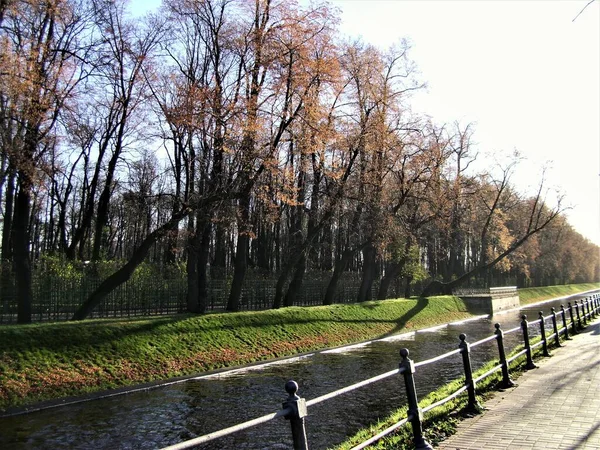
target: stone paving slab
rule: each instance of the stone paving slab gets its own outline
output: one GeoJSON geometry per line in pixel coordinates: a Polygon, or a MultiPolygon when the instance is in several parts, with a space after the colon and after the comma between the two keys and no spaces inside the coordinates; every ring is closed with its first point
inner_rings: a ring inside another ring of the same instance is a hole
{"type": "Polygon", "coordinates": [[[579,334],[573,336],[573,340],[564,342],[562,348],[551,348],[552,357],[534,361],[539,368],[528,371],[518,378],[516,387],[498,393],[484,404],[486,410],[483,414],[461,421],[456,434],[442,442],[435,448],[450,450],[498,450],[547,449],[570,450],[578,449],[591,450],[600,450],[600,320],[596,320],[579,334]]]}

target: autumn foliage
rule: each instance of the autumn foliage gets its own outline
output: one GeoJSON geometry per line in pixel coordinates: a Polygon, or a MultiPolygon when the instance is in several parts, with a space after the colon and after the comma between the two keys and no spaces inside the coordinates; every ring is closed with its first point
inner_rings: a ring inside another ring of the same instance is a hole
{"type": "Polygon", "coordinates": [[[471,124],[442,124],[411,111],[411,94],[425,85],[410,57],[410,43],[402,40],[387,50],[344,38],[337,30],[338,12],[325,3],[301,4],[280,0],[165,0],[156,15],[132,17],[124,0],[10,0],[0,4],[0,200],[2,208],[2,290],[16,289],[19,322],[31,322],[33,294],[31,280],[44,254],[89,265],[92,270],[106,260],[121,263],[81,305],[74,318],[83,319],[102,303],[110,292],[130,279],[144,260],[164,269],[183,265],[187,281],[186,308],[192,312],[206,312],[210,280],[228,279],[227,311],[240,310],[248,276],[269,279],[272,307],[293,306],[304,282],[317,272],[331,279],[322,303],[332,303],[343,272],[359,273],[362,281],[355,300],[408,296],[416,286],[427,287],[424,292],[449,292],[458,285],[516,284],[520,286],[593,281],[600,279],[599,249],[568,226],[560,196],[550,196],[541,177],[534,193],[522,194],[511,182],[517,159],[480,162],[471,124]]]}

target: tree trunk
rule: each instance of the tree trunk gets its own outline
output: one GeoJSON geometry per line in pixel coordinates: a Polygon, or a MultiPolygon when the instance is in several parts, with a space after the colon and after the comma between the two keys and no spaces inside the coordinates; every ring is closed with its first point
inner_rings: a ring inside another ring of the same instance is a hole
{"type": "Polygon", "coordinates": [[[300,260],[297,264],[293,279],[291,281],[284,299],[284,306],[286,307],[293,306],[295,301],[296,301],[297,295],[300,290],[301,289],[306,268],[306,257],[302,256],[300,260]]]}
{"type": "Polygon", "coordinates": [[[234,267],[234,273],[229,297],[227,305],[227,311],[238,311],[240,306],[241,294],[247,268],[248,260],[249,232],[247,228],[249,225],[250,190],[246,190],[245,195],[240,200],[240,218],[238,224],[238,235],[234,267]]]}
{"type": "Polygon", "coordinates": [[[413,276],[410,276],[410,275],[406,277],[406,281],[404,293],[404,298],[406,298],[407,299],[411,297],[411,285],[413,278],[413,276]]]}
{"type": "Polygon", "coordinates": [[[32,186],[28,175],[19,171],[19,186],[16,198],[12,233],[13,239],[13,264],[16,281],[16,292],[18,300],[17,317],[18,324],[31,323],[33,296],[31,281],[32,281],[29,240],[29,223],[31,203],[31,192],[32,186]]]}
{"type": "Polygon", "coordinates": [[[210,250],[210,239],[212,231],[212,222],[209,220],[204,223],[202,232],[197,264],[198,284],[197,282],[198,290],[198,298],[197,302],[198,308],[198,313],[205,313],[208,303],[208,273],[207,275],[210,250]]]}
{"type": "Polygon", "coordinates": [[[15,172],[9,168],[9,174],[6,186],[5,206],[4,213],[4,218],[2,234],[2,261],[4,262],[12,259],[12,241],[11,237],[12,233],[13,211],[15,186],[15,172]]]}
{"type": "Polygon", "coordinates": [[[359,249],[348,249],[343,252],[341,257],[335,264],[333,273],[331,278],[328,284],[325,296],[323,302],[324,305],[329,305],[333,304],[335,299],[335,295],[337,291],[337,286],[340,278],[346,268],[348,263],[353,256],[359,249]]]}
{"type": "Polygon", "coordinates": [[[195,234],[189,241],[188,245],[186,269],[187,281],[187,291],[186,304],[188,312],[196,313],[199,312],[198,297],[198,258],[197,251],[199,238],[197,228],[195,231],[193,227],[187,227],[195,234]]]}
{"type": "Polygon", "coordinates": [[[405,257],[400,262],[392,263],[388,268],[385,275],[381,280],[377,296],[378,300],[384,300],[388,298],[388,293],[389,287],[394,280],[400,275],[404,267],[405,263],[405,257]]]}
{"type": "Polygon", "coordinates": [[[144,260],[147,254],[157,240],[161,238],[176,226],[185,217],[189,214],[190,210],[182,210],[175,215],[167,222],[147,236],[137,249],[133,253],[131,257],[126,264],[102,282],[99,286],[80,307],[73,316],[72,320],[83,320],[92,312],[95,307],[102,303],[106,296],[119,286],[127,281],[131,276],[135,270],[144,260]]]}
{"type": "Polygon", "coordinates": [[[357,302],[363,302],[371,299],[371,290],[375,275],[375,266],[376,250],[370,243],[363,251],[364,258],[363,265],[363,275],[357,298],[357,302]]]}

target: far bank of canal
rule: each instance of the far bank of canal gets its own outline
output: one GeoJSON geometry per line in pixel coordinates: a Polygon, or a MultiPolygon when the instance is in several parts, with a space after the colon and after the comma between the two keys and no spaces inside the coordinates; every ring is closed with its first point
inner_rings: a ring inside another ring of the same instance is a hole
{"type": "MultiPolygon", "coordinates": [[[[555,301],[494,317],[452,323],[442,327],[395,335],[363,345],[317,352],[302,357],[242,370],[214,374],[155,389],[55,408],[0,419],[0,447],[4,449],[41,448],[159,448],[277,410],[285,395],[282,388],[286,380],[292,378],[299,382],[302,396],[309,399],[397,367],[399,348],[408,347],[415,362],[456,348],[459,334],[465,332],[471,342],[493,333],[493,323],[500,322],[505,329],[518,325],[522,311],[534,319],[540,309],[548,312],[566,299],[555,301]]],[[[338,443],[378,418],[384,417],[404,402],[402,386],[396,380],[376,384],[364,390],[359,390],[342,398],[323,403],[311,409],[307,422],[311,447],[321,449],[338,443]]],[[[289,448],[289,429],[283,421],[276,421],[202,447],[212,449],[233,448],[256,449],[289,448]]],[[[422,396],[460,375],[460,364],[441,364],[421,373],[418,388],[422,396]]],[[[475,354],[473,364],[477,368],[494,354],[493,341],[488,348],[475,354]]]]}

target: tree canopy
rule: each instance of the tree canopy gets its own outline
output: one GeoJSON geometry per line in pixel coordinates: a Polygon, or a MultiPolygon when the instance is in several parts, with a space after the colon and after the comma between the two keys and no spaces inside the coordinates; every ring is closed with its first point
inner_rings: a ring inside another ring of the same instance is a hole
{"type": "Polygon", "coordinates": [[[478,158],[471,124],[441,124],[411,111],[411,92],[423,88],[406,40],[384,50],[340,35],[336,28],[340,17],[325,2],[304,6],[284,0],[165,0],[157,13],[140,18],[129,15],[126,0],[7,0],[0,3],[0,204],[2,208],[2,284],[16,284],[20,322],[31,321],[32,275],[41,256],[52,255],[71,261],[121,260],[122,265],[83,303],[74,318],[84,319],[113,288],[126,281],[144,259],[161,267],[179,265],[187,275],[187,310],[205,312],[208,284],[214,279],[229,279],[227,310],[238,311],[249,274],[272,280],[272,307],[291,306],[308,276],[327,276],[330,282],[322,303],[332,303],[343,272],[356,272],[362,280],[355,300],[389,297],[392,286],[401,284],[406,296],[417,283],[427,286],[423,293],[448,292],[462,284],[516,283],[522,286],[599,280],[598,248],[571,228],[564,215],[565,207],[560,196],[550,197],[542,177],[534,194],[522,195],[510,179],[519,160],[474,166],[478,158]]]}

